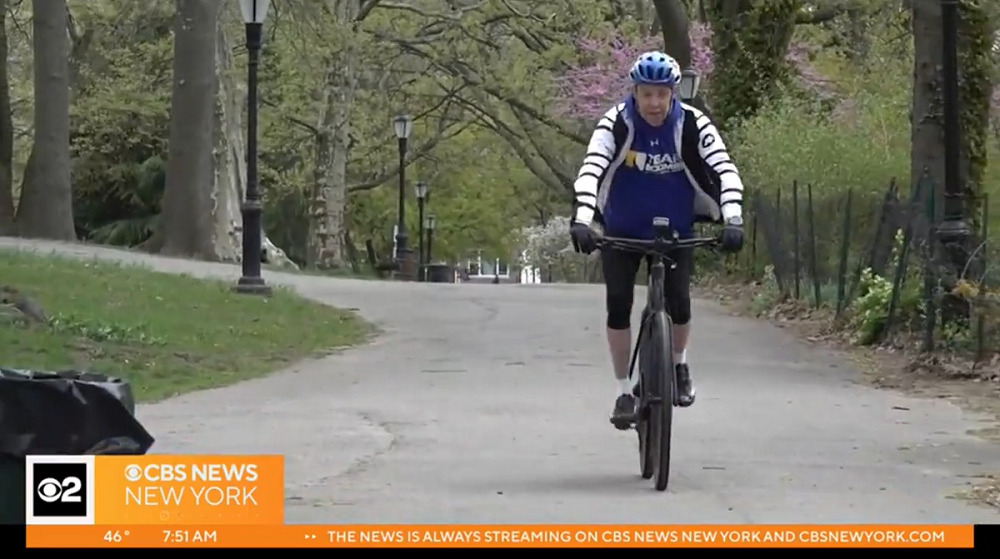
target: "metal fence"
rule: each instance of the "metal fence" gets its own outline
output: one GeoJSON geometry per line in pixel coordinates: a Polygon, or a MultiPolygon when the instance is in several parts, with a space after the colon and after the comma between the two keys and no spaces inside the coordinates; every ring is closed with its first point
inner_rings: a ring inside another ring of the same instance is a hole
{"type": "Polygon", "coordinates": [[[849,321],[863,344],[904,343],[915,337],[925,352],[943,348],[969,352],[977,361],[988,358],[1000,349],[1000,299],[990,286],[998,285],[988,265],[991,251],[987,242],[988,200],[983,199],[980,226],[961,246],[941,236],[934,225],[940,222],[940,195],[927,175],[904,194],[894,180],[877,188],[819,194],[808,184],[794,183],[774,192],[746,198],[747,248],[732,259],[729,272],[767,283],[773,304],[794,299],[815,308],[829,308],[837,321],[849,321]]]}

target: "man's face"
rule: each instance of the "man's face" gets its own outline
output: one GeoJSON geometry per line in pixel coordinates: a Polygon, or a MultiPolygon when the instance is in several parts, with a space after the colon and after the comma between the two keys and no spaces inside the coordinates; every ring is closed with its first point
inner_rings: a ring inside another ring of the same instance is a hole
{"type": "Polygon", "coordinates": [[[663,123],[665,119],[672,100],[673,90],[671,87],[663,85],[651,85],[641,84],[636,86],[635,97],[638,110],[640,114],[650,125],[657,126],[663,123]]]}

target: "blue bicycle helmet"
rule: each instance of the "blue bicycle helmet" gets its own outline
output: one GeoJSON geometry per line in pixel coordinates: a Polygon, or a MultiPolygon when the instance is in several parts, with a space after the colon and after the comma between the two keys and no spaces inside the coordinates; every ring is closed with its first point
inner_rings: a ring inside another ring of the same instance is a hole
{"type": "Polygon", "coordinates": [[[679,83],[681,75],[679,64],[671,57],[662,52],[656,51],[650,51],[642,54],[637,58],[629,72],[629,78],[634,85],[642,84],[674,86],[679,83]]]}

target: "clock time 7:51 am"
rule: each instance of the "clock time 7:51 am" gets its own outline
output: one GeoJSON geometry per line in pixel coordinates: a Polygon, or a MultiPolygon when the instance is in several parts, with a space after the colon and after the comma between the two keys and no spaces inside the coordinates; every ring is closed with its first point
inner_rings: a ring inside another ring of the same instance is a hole
{"type": "Polygon", "coordinates": [[[166,543],[186,543],[191,542],[195,543],[204,542],[217,542],[217,535],[215,530],[163,530],[163,541],[166,543]]]}

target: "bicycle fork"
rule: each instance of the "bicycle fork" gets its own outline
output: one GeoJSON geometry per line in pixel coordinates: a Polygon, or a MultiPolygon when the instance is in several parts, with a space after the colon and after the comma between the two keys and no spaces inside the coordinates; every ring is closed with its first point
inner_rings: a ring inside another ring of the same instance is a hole
{"type": "MultiPolygon", "coordinates": [[[[633,389],[633,394],[640,398],[639,406],[637,407],[636,422],[648,419],[651,406],[664,402],[662,394],[650,394],[650,383],[643,378],[643,371],[641,366],[638,366],[638,376],[639,374],[638,385],[643,388],[638,395],[633,389]]],[[[632,352],[629,369],[630,373],[630,380],[635,379],[632,375],[637,369],[637,362],[639,358],[639,352],[643,342],[644,334],[648,322],[652,316],[649,312],[644,310],[640,325],[638,337],[632,352]]],[[[646,375],[651,374],[647,370],[646,375]]]]}

